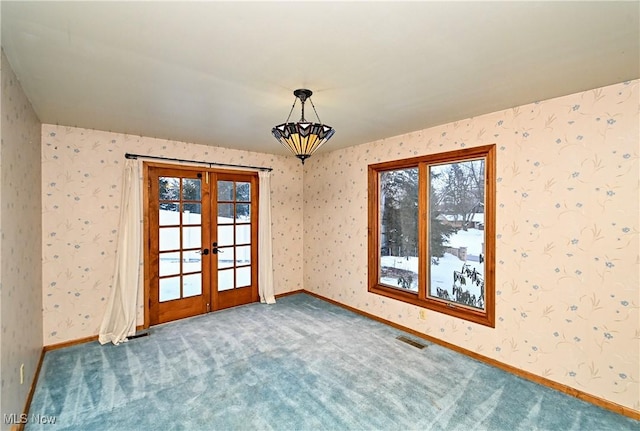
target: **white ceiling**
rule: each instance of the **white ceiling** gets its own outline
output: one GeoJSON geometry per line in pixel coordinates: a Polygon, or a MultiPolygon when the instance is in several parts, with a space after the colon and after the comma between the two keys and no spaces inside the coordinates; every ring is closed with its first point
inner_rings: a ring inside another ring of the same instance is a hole
{"type": "MultiPolygon", "coordinates": [[[[314,92],[312,99],[322,120],[336,129],[336,135],[322,148],[327,151],[371,141],[540,100],[556,97],[640,77],[640,2],[149,2],[1,2],[2,46],[41,122],[82,127],[271,153],[288,154],[269,133],[273,126],[285,120],[294,100],[293,89],[308,88],[314,92]]],[[[291,119],[301,117],[297,106],[291,119]]],[[[316,120],[309,108],[305,117],[316,120]]]]}

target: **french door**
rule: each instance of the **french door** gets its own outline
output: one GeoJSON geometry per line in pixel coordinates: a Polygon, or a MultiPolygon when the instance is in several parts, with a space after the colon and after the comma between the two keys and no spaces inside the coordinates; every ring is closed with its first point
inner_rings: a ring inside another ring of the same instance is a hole
{"type": "Polygon", "coordinates": [[[257,195],[258,182],[256,173],[145,164],[146,177],[148,181],[147,231],[148,245],[145,273],[148,286],[149,310],[149,324],[153,325],[257,301],[258,297],[257,274],[257,195]]]}

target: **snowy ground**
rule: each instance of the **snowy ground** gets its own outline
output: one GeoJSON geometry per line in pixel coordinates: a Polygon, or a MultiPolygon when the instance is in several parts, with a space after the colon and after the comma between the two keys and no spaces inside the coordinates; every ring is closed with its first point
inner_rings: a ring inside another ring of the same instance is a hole
{"type": "MultiPolygon", "coordinates": [[[[430,268],[430,294],[435,297],[437,288],[448,291],[449,295],[452,296],[453,276],[454,271],[461,271],[464,262],[457,257],[449,253],[445,253],[443,257],[439,259],[438,264],[432,264],[430,268]]],[[[473,269],[474,267],[479,273],[484,274],[484,264],[480,264],[476,259],[482,252],[482,244],[484,240],[484,231],[474,229],[470,229],[466,231],[461,230],[454,234],[450,237],[447,245],[454,247],[466,246],[469,258],[466,263],[473,269]]],[[[411,271],[414,275],[412,284],[410,290],[416,292],[418,291],[417,283],[419,266],[417,257],[407,257],[383,256],[381,259],[381,266],[411,271]]],[[[380,282],[384,284],[401,288],[396,277],[381,277],[380,282]]],[[[480,288],[474,284],[469,284],[464,288],[477,297],[480,295],[480,288]]]]}
{"type": "MultiPolygon", "coordinates": [[[[180,276],[160,279],[160,302],[162,302],[180,298],[180,276]]],[[[183,275],[183,293],[182,297],[189,297],[202,294],[202,290],[201,273],[183,275]]],[[[234,288],[234,268],[223,270],[218,271],[218,291],[230,290],[234,288]]],[[[251,285],[251,267],[242,267],[235,270],[237,279],[236,283],[238,288],[251,285]]]]}
{"type": "MultiPolygon", "coordinates": [[[[166,278],[160,278],[160,302],[176,299],[180,299],[180,259],[182,258],[182,273],[185,274],[182,279],[183,297],[189,297],[202,294],[202,286],[201,275],[202,267],[200,251],[202,242],[200,225],[201,219],[200,214],[185,212],[183,216],[183,223],[193,226],[182,226],[182,248],[180,242],[180,227],[161,227],[159,235],[160,250],[170,250],[194,248],[199,249],[176,252],[160,253],[159,275],[166,278]],[[175,277],[167,277],[175,274],[175,277]]],[[[218,254],[218,291],[233,289],[234,285],[240,287],[251,285],[251,266],[241,267],[234,270],[233,265],[250,265],[251,251],[251,245],[243,245],[234,247],[224,248],[222,253],[218,254]]],[[[218,217],[218,244],[222,246],[234,244],[234,226],[236,243],[246,244],[250,242],[250,225],[233,225],[233,218],[218,217]]],[[[180,223],[178,211],[169,211],[160,209],[159,214],[161,226],[176,225],[180,223]]],[[[248,218],[242,217],[238,222],[247,222],[248,218]]]]}
{"type": "Polygon", "coordinates": [[[477,229],[468,229],[467,231],[461,230],[450,236],[447,245],[454,248],[463,247],[467,247],[467,251],[468,255],[479,256],[482,252],[482,245],[484,241],[484,231],[477,229]]]}

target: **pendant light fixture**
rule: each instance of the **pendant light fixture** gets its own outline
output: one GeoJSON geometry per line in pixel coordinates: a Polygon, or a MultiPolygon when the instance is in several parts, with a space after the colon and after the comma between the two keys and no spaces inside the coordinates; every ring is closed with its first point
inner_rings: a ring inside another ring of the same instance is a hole
{"type": "Polygon", "coordinates": [[[332,137],[335,131],[332,127],[322,124],[311,99],[312,91],[307,89],[298,89],[293,92],[295,99],[288,117],[285,123],[276,126],[271,130],[274,137],[304,163],[313,153],[332,137]],[[306,100],[310,101],[319,123],[313,123],[306,120],[304,108],[306,100]],[[296,123],[288,122],[298,98],[301,102],[301,119],[296,123]]]}

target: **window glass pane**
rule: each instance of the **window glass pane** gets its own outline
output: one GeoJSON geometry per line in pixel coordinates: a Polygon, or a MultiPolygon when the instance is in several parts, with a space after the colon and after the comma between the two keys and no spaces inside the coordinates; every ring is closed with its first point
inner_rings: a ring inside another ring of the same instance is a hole
{"type": "Polygon", "coordinates": [[[170,250],[175,250],[180,248],[180,228],[159,228],[159,251],[170,250]]]}
{"type": "Polygon", "coordinates": [[[245,223],[250,221],[250,204],[236,204],[236,222],[243,222],[245,223]]]}
{"type": "Polygon", "coordinates": [[[251,267],[242,267],[236,269],[236,287],[243,287],[251,285],[251,267]]]}
{"type": "Polygon", "coordinates": [[[247,224],[248,225],[236,225],[236,244],[250,244],[251,242],[251,226],[247,224]]]}
{"type": "Polygon", "coordinates": [[[484,231],[485,183],[485,163],[483,159],[431,166],[429,172],[430,205],[429,210],[429,230],[430,276],[428,292],[429,296],[467,306],[484,310],[485,306],[484,281],[485,239],[484,231]]]}
{"type": "Polygon", "coordinates": [[[495,327],[495,269],[496,145],[492,144],[368,165],[368,213],[369,217],[368,252],[368,288],[369,292],[430,309],[443,314],[453,316],[490,327],[495,327]],[[412,246],[417,243],[418,252],[412,252],[412,246]],[[416,200],[416,188],[419,195],[416,200]]]}
{"type": "Polygon", "coordinates": [[[217,181],[217,189],[218,201],[233,201],[233,181],[217,181]]]}
{"type": "Polygon", "coordinates": [[[381,172],[379,180],[380,224],[380,266],[379,283],[414,292],[418,292],[418,168],[408,168],[397,170],[381,172]]]}
{"type": "Polygon", "coordinates": [[[218,203],[218,223],[233,223],[234,211],[234,204],[230,203],[218,203]]]}
{"type": "Polygon", "coordinates": [[[180,189],[180,178],[172,177],[159,177],[159,200],[169,200],[178,201],[180,197],[179,191],[180,189]]]}
{"type": "Polygon", "coordinates": [[[229,290],[234,288],[234,269],[233,268],[229,269],[218,271],[218,291],[222,291],[229,290]]]}
{"type": "Polygon", "coordinates": [[[249,202],[251,199],[251,184],[247,182],[236,182],[236,200],[240,202],[249,202]]]}
{"type": "Polygon", "coordinates": [[[234,265],[234,251],[233,247],[227,247],[225,248],[220,248],[218,251],[218,269],[233,267],[234,265]]]}
{"type": "Polygon", "coordinates": [[[201,259],[202,259],[201,250],[193,250],[191,251],[186,251],[182,253],[183,257],[183,273],[197,272],[201,271],[202,264],[201,259]]]}
{"type": "Polygon", "coordinates": [[[186,227],[182,228],[183,232],[183,248],[187,249],[188,248],[201,248],[201,227],[199,226],[194,227],[186,227]]]}
{"type": "Polygon", "coordinates": [[[180,276],[176,277],[166,278],[159,280],[159,301],[162,302],[176,299],[180,298],[180,276]]]}
{"type": "Polygon", "coordinates": [[[247,265],[251,263],[251,246],[241,246],[236,248],[235,258],[235,262],[236,266],[247,265]]]}
{"type": "Polygon", "coordinates": [[[202,290],[201,273],[196,273],[198,274],[193,274],[187,275],[183,277],[183,297],[190,297],[200,295],[202,294],[202,290]]]}
{"type": "Polygon", "coordinates": [[[159,258],[159,276],[164,276],[176,274],[180,274],[180,252],[172,252],[170,253],[160,253],[159,258]]]}
{"type": "Polygon", "coordinates": [[[183,178],[183,200],[190,200],[201,201],[201,180],[197,179],[183,178]]]}
{"type": "Polygon", "coordinates": [[[183,218],[182,223],[189,225],[201,225],[201,204],[187,203],[189,204],[183,204],[183,218]]]}
{"type": "Polygon", "coordinates": [[[179,218],[179,205],[172,203],[160,203],[159,208],[159,226],[173,225],[177,225],[180,223],[179,218]]]}
{"type": "Polygon", "coordinates": [[[218,225],[218,236],[217,240],[219,246],[230,245],[234,245],[234,238],[233,234],[234,230],[234,225],[218,225]]]}

